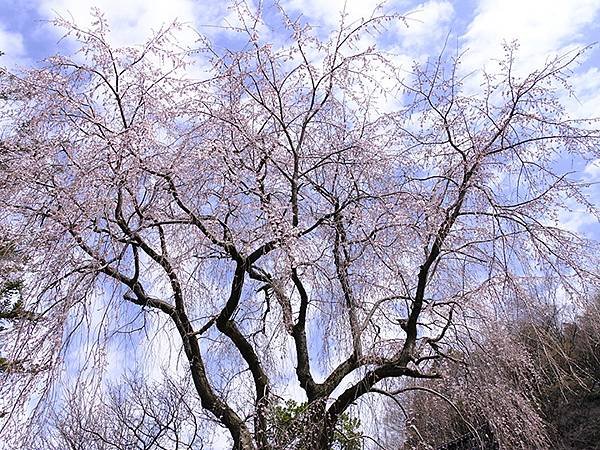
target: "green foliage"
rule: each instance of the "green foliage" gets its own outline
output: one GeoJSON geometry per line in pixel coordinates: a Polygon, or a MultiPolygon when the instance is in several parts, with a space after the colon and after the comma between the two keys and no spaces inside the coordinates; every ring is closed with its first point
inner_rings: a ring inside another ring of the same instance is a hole
{"type": "Polygon", "coordinates": [[[347,414],[342,414],[334,431],[333,448],[341,450],[360,450],[362,447],[362,434],[359,429],[360,425],[360,419],[352,417],[347,414]]]}
{"type": "Polygon", "coordinates": [[[0,357],[0,372],[23,372],[24,370],[23,366],[21,361],[14,360],[10,360],[1,356],[0,357]]]}
{"type": "Polygon", "coordinates": [[[24,283],[20,277],[20,269],[14,264],[18,254],[14,242],[0,237],[0,319],[10,319],[21,318],[24,311],[21,294],[24,286],[24,283]]]}
{"type": "MultiPolygon", "coordinates": [[[[297,402],[293,400],[288,400],[281,404],[277,405],[272,409],[271,416],[271,434],[276,446],[278,442],[288,442],[296,437],[301,436],[303,431],[304,426],[309,420],[315,416],[315,409],[306,402],[297,402]]],[[[340,416],[333,432],[333,439],[331,445],[331,450],[362,450],[363,435],[360,429],[360,419],[352,417],[349,414],[345,413],[340,416]]]]}
{"type": "Polygon", "coordinates": [[[278,405],[274,407],[273,412],[274,421],[279,425],[283,427],[287,427],[296,418],[307,409],[307,402],[299,403],[293,400],[288,400],[282,405],[278,405]]]}
{"type": "Polygon", "coordinates": [[[0,301],[2,305],[9,302],[10,298],[16,295],[20,294],[23,287],[23,283],[22,280],[4,280],[0,285],[0,301]]]}
{"type": "MultiPolygon", "coordinates": [[[[17,254],[14,243],[4,239],[0,239],[0,332],[5,335],[10,334],[15,323],[22,320],[35,320],[35,314],[24,307],[22,293],[25,285],[20,277],[20,270],[12,264],[17,254]]],[[[18,372],[24,370],[22,362],[6,358],[0,354],[0,372],[18,372]]],[[[0,340],[0,353],[3,346],[3,340],[0,340]]],[[[4,338],[1,334],[0,338],[4,338]]]]}

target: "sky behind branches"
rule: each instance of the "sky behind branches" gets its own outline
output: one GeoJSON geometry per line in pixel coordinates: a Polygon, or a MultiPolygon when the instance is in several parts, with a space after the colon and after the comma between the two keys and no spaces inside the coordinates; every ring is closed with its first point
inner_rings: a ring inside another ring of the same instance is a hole
{"type": "MultiPolygon", "coordinates": [[[[391,0],[385,4],[384,11],[404,14],[407,24],[395,23],[380,38],[379,45],[396,54],[398,59],[409,72],[413,60],[424,62],[428,57],[437,56],[444,45],[458,52],[466,52],[462,63],[466,70],[493,69],[495,59],[503,55],[503,43],[518,40],[521,71],[529,71],[541,66],[549,57],[591,45],[575,70],[572,81],[576,98],[564,99],[574,116],[600,117],[600,46],[594,45],[600,38],[600,0],[467,0],[453,1],[433,0],[422,3],[406,0],[391,0]]],[[[206,35],[219,47],[226,48],[236,41],[225,28],[237,25],[236,15],[230,9],[231,3],[219,1],[177,0],[151,2],[140,0],[0,0],[0,50],[5,53],[0,59],[0,66],[10,67],[34,65],[44,58],[60,51],[69,51],[69,40],[62,40],[62,31],[47,22],[59,16],[84,26],[93,20],[91,9],[96,6],[104,13],[111,26],[114,45],[133,45],[141,43],[155,31],[176,19],[185,25],[178,37],[185,46],[194,47],[199,34],[206,35]]],[[[280,4],[292,18],[300,18],[325,35],[339,23],[341,11],[345,9],[349,21],[370,17],[379,0],[282,0],[280,4]]],[[[581,209],[567,212],[560,218],[563,226],[596,238],[600,237],[600,227],[596,219],[581,209]]],[[[566,161],[565,170],[579,170],[581,180],[600,184],[600,160],[584,166],[580,163],[566,161]]],[[[593,186],[589,191],[591,202],[600,207],[600,188],[593,186]]],[[[281,38],[271,30],[273,41],[281,38]]]]}

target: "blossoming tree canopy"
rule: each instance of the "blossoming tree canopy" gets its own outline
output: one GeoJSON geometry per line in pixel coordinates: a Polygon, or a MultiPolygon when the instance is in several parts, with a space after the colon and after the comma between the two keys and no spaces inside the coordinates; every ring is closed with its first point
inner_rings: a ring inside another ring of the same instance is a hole
{"type": "MultiPolygon", "coordinates": [[[[1,231],[17,244],[25,262],[24,308],[37,316],[0,333],[2,356],[19,361],[23,371],[2,371],[0,433],[16,441],[26,439],[17,424],[48,414],[57,386],[107,375],[106,349],[125,339],[154,350],[154,361],[123,354],[122,368],[143,372],[162,361],[163,397],[182,400],[187,412],[179,417],[205,430],[197,438],[207,440],[216,424],[224,428],[235,449],[328,448],[340,435],[350,407],[385,394],[391,386],[407,378],[440,378],[439,362],[478,343],[480,329],[523,304],[536,308],[530,289],[552,282],[573,299],[597,284],[597,244],[560,227],[555,215],[573,200],[597,214],[576,174],[562,170],[565,158],[585,162],[599,157],[597,122],[569,117],[561,100],[568,91],[568,76],[581,51],[557,56],[529,75],[517,75],[517,49],[511,45],[493,73],[463,74],[460,59],[447,52],[408,71],[393,56],[370,45],[368,37],[399,17],[381,15],[341,25],[327,37],[280,11],[282,41],[265,41],[267,24],[258,16],[242,22],[243,43],[230,50],[199,41],[199,53],[178,47],[178,24],[160,30],[142,46],[118,48],[111,45],[109,26],[100,14],[90,30],[64,20],[56,21],[81,48],[72,56],[57,55],[19,73],[1,72],[4,119],[0,146],[1,231]],[[301,390],[305,403],[288,414],[280,405],[291,385],[301,390]],[[273,424],[302,419],[296,433],[274,433],[273,424]],[[94,355],[78,366],[69,355],[75,344],[94,355]],[[188,387],[177,391],[173,379],[188,387]]],[[[168,427],[146,438],[165,443],[178,439],[168,427]]],[[[131,402],[149,412],[151,395],[131,402]]],[[[116,432],[103,439],[120,439],[116,432]]]]}

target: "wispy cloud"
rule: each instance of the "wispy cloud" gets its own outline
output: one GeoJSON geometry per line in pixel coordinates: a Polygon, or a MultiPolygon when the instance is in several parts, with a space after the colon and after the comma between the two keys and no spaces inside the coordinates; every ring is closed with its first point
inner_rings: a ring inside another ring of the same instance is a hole
{"type": "MultiPolygon", "coordinates": [[[[377,0],[350,1],[344,0],[331,0],[327,1],[317,0],[285,0],[280,3],[284,9],[293,12],[300,13],[307,18],[310,23],[317,25],[332,27],[336,26],[339,22],[342,12],[348,15],[346,19],[351,22],[357,20],[369,18],[381,1],[377,0]]],[[[388,2],[387,8],[393,7],[395,2],[388,2]]]]}
{"type": "Polygon", "coordinates": [[[0,51],[4,53],[0,60],[0,65],[10,67],[27,64],[29,61],[23,37],[21,33],[8,31],[0,22],[0,51]]]}
{"type": "Polygon", "coordinates": [[[153,2],[142,0],[131,0],[124,2],[117,0],[80,1],[76,0],[45,0],[38,3],[38,12],[43,18],[50,19],[60,16],[66,19],[72,19],[79,25],[83,27],[90,25],[94,19],[91,13],[91,8],[96,7],[104,13],[111,27],[111,39],[116,46],[136,44],[142,42],[159,29],[175,20],[190,25],[190,29],[182,31],[178,37],[187,45],[192,45],[198,37],[191,29],[200,20],[213,21],[221,12],[222,4],[218,3],[195,2],[190,0],[176,0],[153,2]]]}
{"type": "Polygon", "coordinates": [[[549,1],[545,0],[506,0],[502,1],[481,0],[477,8],[474,17],[463,36],[465,48],[469,49],[469,61],[473,67],[480,67],[489,61],[502,55],[502,43],[518,40],[520,45],[521,68],[526,71],[543,64],[548,55],[565,52],[570,48],[585,46],[593,41],[590,35],[585,34],[586,27],[594,24],[600,8],[600,1],[596,0],[549,1]]]}
{"type": "Polygon", "coordinates": [[[397,31],[401,48],[411,51],[422,51],[423,49],[440,47],[451,28],[454,17],[455,11],[451,2],[434,0],[420,4],[406,14],[406,26],[398,26],[397,31]]]}

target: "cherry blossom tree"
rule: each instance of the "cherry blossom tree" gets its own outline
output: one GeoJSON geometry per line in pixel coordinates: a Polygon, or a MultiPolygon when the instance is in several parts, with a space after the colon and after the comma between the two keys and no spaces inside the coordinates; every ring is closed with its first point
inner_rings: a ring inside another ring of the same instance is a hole
{"type": "Polygon", "coordinates": [[[598,441],[598,426],[592,418],[600,408],[598,358],[598,298],[583,301],[582,314],[566,322],[554,305],[535,309],[509,323],[496,322],[493,327],[489,327],[478,347],[473,345],[471,353],[454,351],[452,357],[438,362],[447,375],[442,380],[413,380],[396,390],[390,402],[398,402],[402,406],[386,410],[386,420],[389,425],[387,436],[383,438],[385,448],[418,449],[506,448],[515,449],[546,448],[560,449],[593,448],[598,441]]]}
{"type": "MultiPolygon", "coordinates": [[[[477,340],[478,324],[531,303],[529,287],[552,280],[568,300],[597,285],[597,244],[559,226],[556,214],[575,203],[597,214],[576,174],[563,171],[565,159],[579,163],[599,158],[597,122],[570,117],[563,106],[570,69],[581,52],[558,55],[534,72],[520,75],[514,45],[490,72],[464,75],[459,57],[447,52],[408,71],[391,55],[370,45],[373,34],[385,32],[385,25],[399,17],[377,16],[351,23],[342,19],[337,31],[325,37],[279,10],[284,38],[275,43],[263,40],[269,29],[259,13],[240,20],[235,49],[222,50],[202,38],[193,52],[177,43],[178,24],[163,28],[140,47],[112,47],[108,25],[99,12],[90,30],[61,19],[56,21],[81,47],[73,56],[55,56],[19,74],[2,73],[5,120],[2,138],[1,184],[2,226],[18,239],[28,266],[23,307],[37,315],[3,340],[11,358],[38,369],[28,374],[3,373],[0,385],[2,409],[9,412],[0,424],[0,433],[22,443],[18,419],[43,415],[65,376],[60,374],[76,336],[83,335],[90,354],[85,367],[71,368],[71,375],[102,377],[106,372],[106,346],[125,335],[152,348],[164,339],[176,357],[164,377],[186,376],[196,397],[198,419],[225,429],[235,449],[271,449],[270,419],[293,385],[302,391],[306,405],[298,431],[283,448],[330,448],[339,418],[361,402],[390,395],[399,379],[439,379],[438,362],[477,340]]],[[[128,365],[149,366],[123,355],[128,365]]],[[[493,349],[504,348],[500,335],[493,349]]]]}

